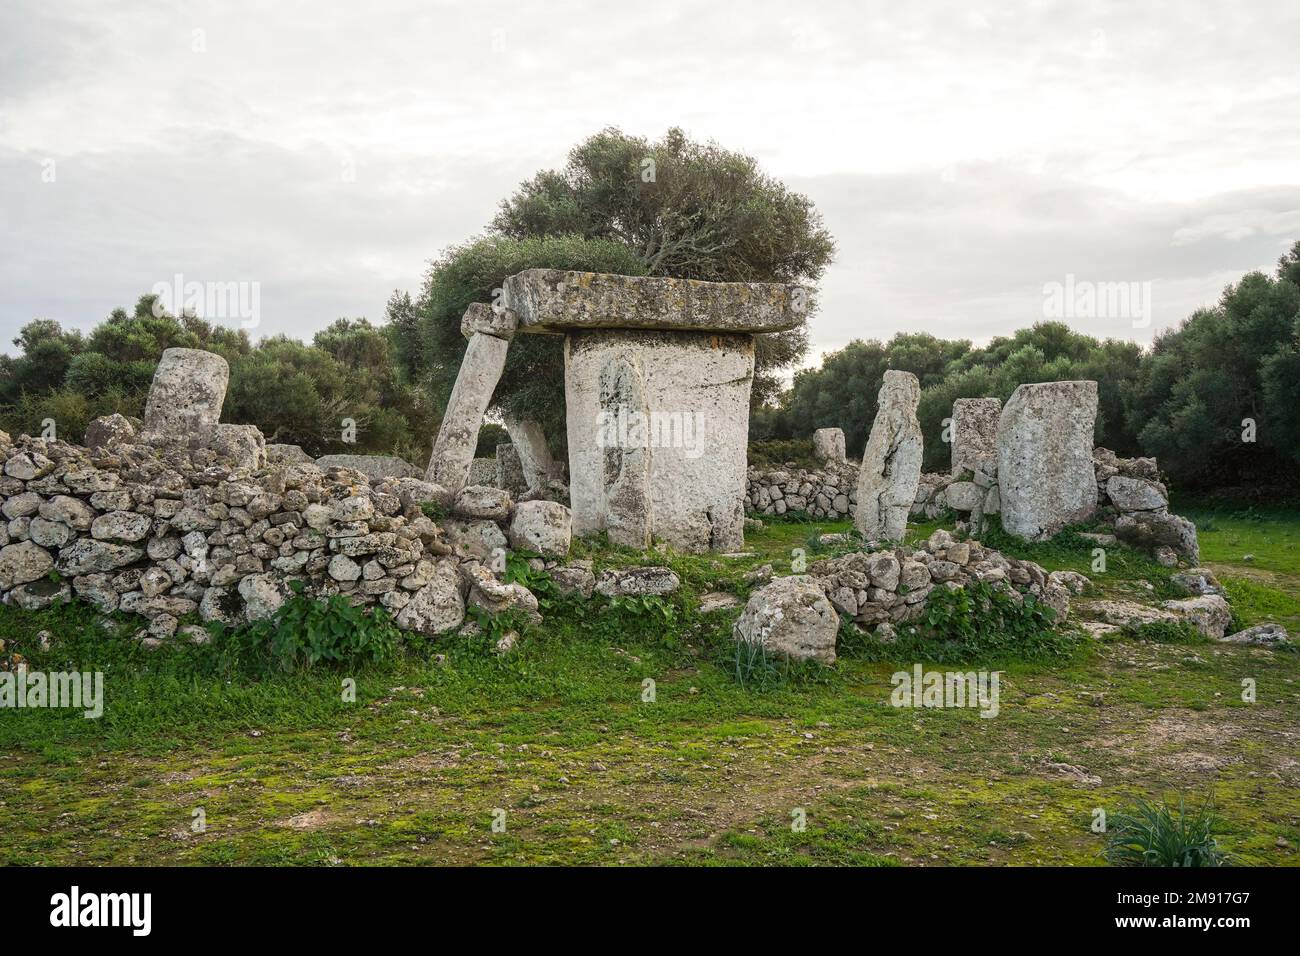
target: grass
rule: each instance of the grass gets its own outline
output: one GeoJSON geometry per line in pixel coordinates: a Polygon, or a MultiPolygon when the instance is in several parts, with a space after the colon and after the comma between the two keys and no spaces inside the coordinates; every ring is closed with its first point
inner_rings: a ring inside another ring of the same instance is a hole
{"type": "MultiPolygon", "coordinates": [[[[579,546],[599,567],[666,562],[682,577],[685,588],[662,606],[609,608],[603,601],[548,601],[545,624],[504,659],[485,652],[481,642],[452,639],[410,646],[393,660],[353,670],[327,666],[255,679],[220,669],[218,650],[183,647],[147,652],[79,606],[31,614],[0,606],[0,654],[21,653],[33,670],[96,669],[105,672],[107,707],[99,721],[56,710],[0,710],[0,864],[409,864],[413,863],[766,865],[1017,864],[1098,865],[1106,838],[1090,830],[1095,807],[1119,814],[1138,799],[1190,792],[1214,801],[1221,846],[1244,864],[1295,864],[1300,843],[1300,792],[1292,745],[1300,723],[1300,656],[1206,642],[1121,639],[1088,643],[1067,659],[985,661],[1003,674],[1000,715],[985,721],[976,711],[890,707],[891,675],[916,661],[846,656],[833,668],[794,668],[772,680],[739,685],[728,635],[737,610],[698,614],[698,595],[714,589],[748,597],[745,573],[768,563],[781,575],[821,556],[807,552],[810,534],[846,531],[847,523],[787,520],[748,536],[744,557],[645,555],[594,545],[579,546]],[[1256,701],[1242,701],[1242,680],[1255,681],[1256,701]],[[342,694],[345,677],[356,681],[355,703],[342,694]],[[48,653],[36,641],[43,629],[55,637],[48,653]],[[505,832],[491,829],[497,809],[505,810],[505,832]]],[[[1283,559],[1300,525],[1297,516],[1259,521],[1214,516],[1204,559],[1229,586],[1243,619],[1287,611],[1300,594],[1300,570],[1283,559]]],[[[1125,549],[1111,549],[1106,575],[1090,574],[1091,551],[1068,538],[1020,550],[1047,567],[1080,570],[1094,578],[1094,595],[1157,596],[1169,573],[1125,549]]],[[[909,539],[923,539],[936,525],[909,528],[909,539]]]]}

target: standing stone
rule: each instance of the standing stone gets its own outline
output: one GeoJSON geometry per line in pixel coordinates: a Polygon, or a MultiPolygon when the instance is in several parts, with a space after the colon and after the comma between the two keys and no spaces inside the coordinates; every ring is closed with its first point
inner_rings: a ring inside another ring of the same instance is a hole
{"type": "Polygon", "coordinates": [[[743,546],[743,513],[750,390],[754,365],[754,341],[751,335],[652,331],[595,330],[570,333],[566,339],[566,395],[571,498],[576,535],[606,530],[613,544],[643,549],[657,539],[685,552],[734,551],[743,546]]]}
{"type": "Polygon", "coordinates": [[[878,409],[865,449],[858,482],[856,527],[868,540],[901,540],[905,532],[910,508],[915,498],[920,476],[923,450],[922,432],[916,414],[920,390],[919,382],[913,373],[897,370],[887,370],[878,397],[878,409]]]}
{"type": "Polygon", "coordinates": [[[170,348],[165,350],[157,367],[147,400],[143,426],[139,439],[142,443],[155,444],[179,441],[184,444],[194,441],[205,444],[212,439],[219,421],[229,378],[229,368],[225,359],[214,353],[196,349],[170,348]]]}
{"type": "Polygon", "coordinates": [[[474,303],[468,308],[462,321],[462,332],[469,342],[431,454],[425,480],[439,484],[455,494],[466,485],[484,415],[503,370],[509,343],[518,321],[508,308],[497,312],[489,305],[474,303]]]}
{"type": "Polygon", "coordinates": [[[519,454],[512,443],[501,443],[496,446],[496,486],[510,493],[512,497],[518,498],[527,492],[528,488],[519,454]]]}
{"type": "Polygon", "coordinates": [[[1098,494],[1092,456],[1094,427],[1098,405],[1096,381],[1068,381],[1019,385],[1001,413],[998,430],[998,474],[1002,524],[1007,531],[1027,540],[1045,540],[1069,524],[1085,520],[1095,512],[1098,494]]]}
{"type": "Polygon", "coordinates": [[[506,416],[504,423],[518,457],[528,491],[537,491],[545,488],[548,481],[556,476],[557,469],[541,425],[535,420],[506,416]]]}
{"type": "Polygon", "coordinates": [[[847,460],[845,435],[842,429],[832,427],[816,429],[813,434],[813,449],[816,460],[823,465],[844,464],[847,460]]]}
{"type": "Polygon", "coordinates": [[[954,401],[951,428],[951,474],[956,477],[965,471],[991,476],[996,473],[998,454],[997,432],[1002,405],[1000,400],[995,398],[965,398],[954,401]]]}
{"type": "Polygon", "coordinates": [[[639,548],[657,540],[683,551],[734,550],[742,546],[749,399],[754,369],[754,333],[790,330],[803,324],[809,305],[809,291],[783,283],[718,283],[659,277],[640,277],[554,270],[529,270],[507,278],[502,285],[504,304],[517,315],[521,332],[564,333],[569,482],[575,534],[607,531],[613,541],[639,548]]]}

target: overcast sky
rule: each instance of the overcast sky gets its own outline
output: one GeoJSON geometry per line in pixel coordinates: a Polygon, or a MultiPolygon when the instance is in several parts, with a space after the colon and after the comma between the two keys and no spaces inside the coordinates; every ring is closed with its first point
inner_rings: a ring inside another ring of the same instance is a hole
{"type": "Polygon", "coordinates": [[[260,283],[260,335],[284,332],[304,338],[341,315],[380,319],[391,289],[416,289],[431,257],[485,228],[500,200],[537,169],[560,166],[569,147],[607,124],[655,138],[672,125],[755,156],[764,168],[815,200],[839,246],[811,329],[815,356],[854,339],[918,330],[981,341],[1043,319],[1048,283],[1136,283],[1134,305],[1114,316],[1077,309],[1066,319],[1080,331],[1147,342],[1252,268],[1269,270],[1300,233],[1300,2],[1278,2],[764,3],[701,2],[393,3],[136,3],[4,1],[0,8],[0,343],[36,316],[85,329],[177,273],[188,281],[260,283]]]}

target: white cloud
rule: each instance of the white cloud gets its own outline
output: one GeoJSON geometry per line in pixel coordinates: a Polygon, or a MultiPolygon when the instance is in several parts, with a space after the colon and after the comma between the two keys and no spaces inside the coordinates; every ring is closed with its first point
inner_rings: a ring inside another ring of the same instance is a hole
{"type": "Polygon", "coordinates": [[[767,170],[814,196],[841,246],[812,336],[817,351],[906,328],[984,339],[1041,318],[1041,284],[1066,275],[1155,282],[1156,326],[1175,322],[1240,271],[1268,267],[1299,233],[1295,156],[1300,154],[1300,82],[1293,47],[1300,16],[1293,2],[1240,5],[1223,0],[1147,8],[1121,3],[1024,2],[955,9],[939,1],[867,8],[847,1],[798,10],[773,0],[732,7],[710,2],[664,2],[625,8],[594,2],[519,3],[263,4],[41,3],[12,0],[0,7],[0,326],[3,342],[37,315],[86,328],[177,271],[199,280],[262,282],[262,332],[308,336],[340,314],[379,316],[391,288],[416,288],[430,256],[484,228],[499,201],[536,169],[559,165],[569,147],[605,124],[652,136],[673,125],[755,155],[767,170]],[[45,161],[55,162],[56,182],[41,182],[45,161]]]}

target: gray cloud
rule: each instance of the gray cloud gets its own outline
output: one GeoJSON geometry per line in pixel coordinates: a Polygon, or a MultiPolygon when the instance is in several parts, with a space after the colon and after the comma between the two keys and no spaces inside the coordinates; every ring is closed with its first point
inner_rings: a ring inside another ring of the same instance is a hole
{"type": "Polygon", "coordinates": [[[810,11],[767,0],[737,9],[706,2],[666,2],[626,9],[572,0],[543,5],[410,2],[383,6],[221,4],[42,4],[19,0],[0,9],[0,343],[38,315],[86,328],[178,272],[195,281],[260,281],[263,321],[254,333],[308,336],[340,315],[380,316],[391,288],[416,288],[431,256],[483,229],[499,201],[537,168],[560,165],[569,146],[607,123],[652,136],[672,124],[755,155],[768,170],[814,198],[840,244],[811,334],[816,352],[906,329],[985,340],[1042,318],[1043,285],[1073,275],[1086,282],[1152,282],[1153,326],[1080,318],[1083,331],[1147,341],[1154,329],[1175,323],[1249,268],[1269,268],[1300,231],[1300,195],[1294,158],[1300,150],[1300,75],[1292,49],[1300,17],[1292,3],[1199,2],[1146,8],[1120,3],[1027,2],[960,8],[936,0],[905,5],[820,4],[810,11]],[[51,160],[58,178],[41,181],[51,160]]]}

